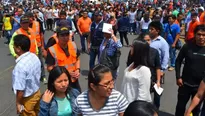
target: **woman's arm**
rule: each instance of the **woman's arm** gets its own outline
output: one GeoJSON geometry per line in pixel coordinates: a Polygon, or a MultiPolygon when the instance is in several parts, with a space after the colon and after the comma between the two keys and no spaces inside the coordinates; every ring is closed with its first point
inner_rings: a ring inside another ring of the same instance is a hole
{"type": "Polygon", "coordinates": [[[201,82],[198,90],[191,103],[191,104],[185,114],[185,116],[190,116],[190,114],[194,108],[198,105],[201,100],[204,99],[205,88],[205,84],[204,80],[205,80],[204,78],[201,82]]]}

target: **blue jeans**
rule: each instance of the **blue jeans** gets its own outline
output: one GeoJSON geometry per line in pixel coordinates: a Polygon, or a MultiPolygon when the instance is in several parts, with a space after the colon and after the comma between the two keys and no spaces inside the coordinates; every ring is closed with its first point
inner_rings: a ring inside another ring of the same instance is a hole
{"type": "Polygon", "coordinates": [[[100,54],[99,49],[92,49],[91,47],[90,51],[90,55],[89,68],[92,69],[95,65],[95,61],[97,55],[99,60],[99,56],[100,54]]]}
{"type": "Polygon", "coordinates": [[[85,45],[85,41],[86,37],[82,35],[80,35],[81,46],[81,50],[85,51],[86,50],[85,45]]]}
{"type": "Polygon", "coordinates": [[[170,46],[169,52],[170,56],[170,65],[171,67],[175,67],[176,55],[176,48],[172,48],[171,44],[170,46]]]}
{"type": "Polygon", "coordinates": [[[131,34],[131,32],[135,33],[136,31],[136,23],[130,23],[129,27],[129,31],[131,34]]]}
{"type": "Polygon", "coordinates": [[[10,43],[10,40],[12,35],[11,34],[11,30],[5,30],[5,36],[9,43],[10,43]]]}

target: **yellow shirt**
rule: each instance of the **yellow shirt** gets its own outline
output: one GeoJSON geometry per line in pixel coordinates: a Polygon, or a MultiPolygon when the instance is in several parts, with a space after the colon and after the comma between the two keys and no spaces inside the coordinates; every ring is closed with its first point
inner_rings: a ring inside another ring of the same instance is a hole
{"type": "Polygon", "coordinates": [[[4,30],[8,31],[6,30],[12,30],[11,19],[10,17],[4,17],[3,20],[4,26],[4,30]]]}

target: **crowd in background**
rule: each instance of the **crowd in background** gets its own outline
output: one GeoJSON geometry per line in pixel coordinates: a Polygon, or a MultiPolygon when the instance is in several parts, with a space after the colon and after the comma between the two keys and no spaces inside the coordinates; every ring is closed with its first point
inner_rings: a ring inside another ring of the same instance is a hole
{"type": "Polygon", "coordinates": [[[32,115],[49,116],[47,115],[70,116],[81,115],[88,116],[109,115],[130,116],[135,114],[142,116],[156,116],[160,107],[160,96],[152,86],[161,87],[166,77],[166,71],[176,71],[176,83],[179,87],[178,92],[175,116],[189,116],[192,112],[194,116],[204,116],[205,110],[205,105],[201,108],[204,98],[205,49],[205,13],[203,4],[194,4],[190,6],[185,2],[167,1],[154,1],[130,1],[126,2],[112,1],[107,2],[79,1],[64,1],[60,2],[50,1],[41,1],[23,2],[7,4],[1,4],[0,9],[0,38],[6,37],[5,44],[8,44],[11,54],[16,60],[16,65],[14,69],[12,77],[13,81],[12,86],[14,92],[17,96],[17,113],[24,116],[32,115]],[[78,79],[80,76],[80,54],[89,54],[89,59],[88,90],[81,93],[81,88],[78,79]],[[127,67],[124,71],[123,80],[119,91],[115,90],[115,83],[118,78],[119,65],[120,65],[119,59],[121,54],[120,47],[131,47],[127,59],[127,67]],[[41,97],[40,90],[40,80],[47,85],[47,89],[41,97]],[[44,35],[46,31],[52,31],[53,34],[45,44],[44,35]],[[80,38],[81,49],[76,47],[74,35],[81,37],[80,38]],[[191,96],[193,101],[186,112],[186,105],[191,96]],[[136,35],[136,40],[130,41],[127,34],[136,35]],[[108,30],[103,30],[105,24],[111,24],[112,28],[108,30]],[[46,78],[44,66],[46,64],[49,74],[46,78]],[[151,93],[154,93],[154,99],[151,98],[151,93]],[[95,65],[96,58],[99,64],[95,65]],[[180,70],[183,64],[183,71],[180,70]]]}

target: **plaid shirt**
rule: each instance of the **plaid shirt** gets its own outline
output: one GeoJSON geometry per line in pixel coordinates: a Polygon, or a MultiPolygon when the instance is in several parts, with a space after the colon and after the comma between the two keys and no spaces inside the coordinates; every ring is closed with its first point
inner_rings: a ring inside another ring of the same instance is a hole
{"type": "Polygon", "coordinates": [[[107,53],[109,56],[113,56],[117,48],[121,48],[122,46],[121,41],[120,43],[120,39],[119,41],[118,39],[116,43],[113,39],[109,39],[106,46],[104,46],[103,43],[104,45],[104,41],[107,39],[104,39],[101,44],[100,47],[100,54],[101,54],[105,47],[107,48],[107,53]]]}
{"type": "Polygon", "coordinates": [[[12,85],[15,95],[17,90],[20,90],[24,91],[24,97],[28,97],[32,95],[37,91],[39,90],[40,86],[41,68],[41,63],[39,59],[35,54],[28,52],[27,52],[23,54],[16,59],[16,66],[14,68],[12,75],[12,85]]]}

